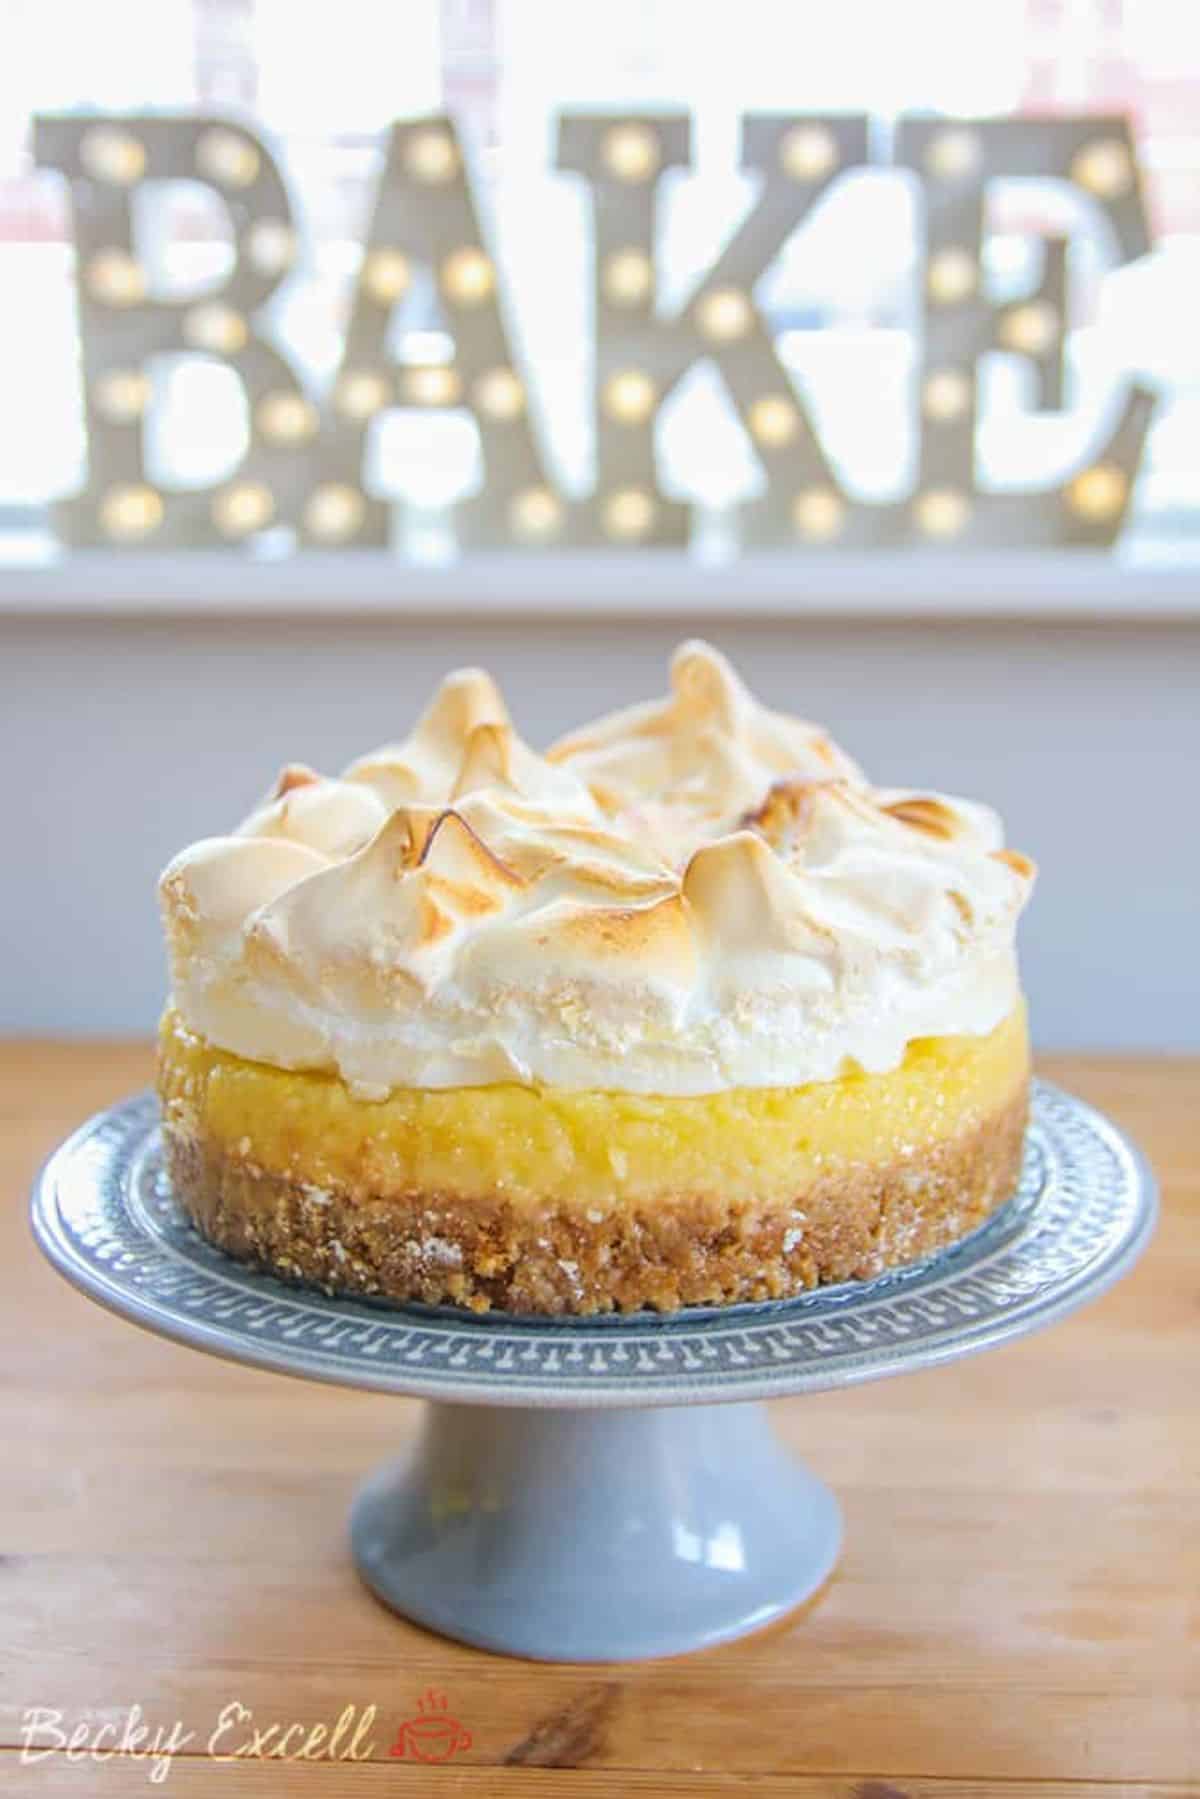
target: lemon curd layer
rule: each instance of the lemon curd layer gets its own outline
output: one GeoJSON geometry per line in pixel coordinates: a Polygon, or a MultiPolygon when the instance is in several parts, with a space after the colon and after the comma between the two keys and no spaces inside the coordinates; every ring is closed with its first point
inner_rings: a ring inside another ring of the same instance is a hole
{"type": "Polygon", "coordinates": [[[383,1101],[358,1100],[334,1074],[280,1070],[214,1048],[169,1010],[161,1026],[159,1082],[168,1128],[216,1153],[314,1188],[378,1198],[424,1193],[465,1199],[502,1196],[509,1202],[604,1208],[676,1195],[781,1201],[843,1170],[894,1164],[983,1126],[1022,1094],[1030,1070],[1026,1019],[1023,1004],[987,1036],[935,1036],[912,1042],[900,1066],[883,1074],[848,1073],[835,1080],[788,1088],[743,1088],[686,1097],[503,1084],[468,1088],[396,1089],[383,1101]]]}

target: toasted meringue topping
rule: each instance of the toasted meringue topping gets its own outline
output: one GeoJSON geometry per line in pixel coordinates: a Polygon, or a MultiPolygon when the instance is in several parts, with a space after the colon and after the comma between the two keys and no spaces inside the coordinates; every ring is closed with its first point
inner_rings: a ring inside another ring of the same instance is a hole
{"type": "Polygon", "coordinates": [[[768,710],[752,697],[725,658],[708,644],[690,640],[675,650],[670,669],[672,693],[666,700],[629,707],[559,740],[547,753],[550,760],[573,770],[587,784],[599,805],[627,830],[645,829],[676,854],[685,853],[700,836],[714,836],[737,827],[743,814],[760,804],[771,785],[782,777],[862,779],[857,768],[817,726],[768,710]]]}
{"type": "Polygon", "coordinates": [[[302,843],[331,857],[350,855],[373,836],[390,815],[387,805],[372,789],[345,781],[325,780],[309,771],[305,780],[294,779],[296,770],[286,770],[270,796],[237,827],[237,836],[271,838],[302,843]]]}
{"type": "Polygon", "coordinates": [[[335,1070],[361,1095],[381,1096],[397,1085],[440,1087],[512,1081],[679,1094],[833,1079],[849,1065],[880,1071],[896,1065],[916,1036],[990,1031],[1017,1003],[1013,928],[1033,878],[1032,863],[1003,847],[999,821],[987,807],[908,789],[876,789],[818,727],[761,707],[715,650],[692,642],[675,653],[671,697],[603,718],[539,756],[517,736],[495,684],[477,669],[449,676],[408,738],[356,761],[336,780],[293,764],[232,836],[198,842],[171,862],[160,883],[176,1006],[187,1023],[219,1047],[279,1066],[335,1070]]]}
{"type": "Polygon", "coordinates": [[[399,744],[387,745],[349,765],[344,779],[368,785],[389,808],[411,802],[442,805],[449,800],[464,766],[466,750],[477,727],[492,725],[512,729],[502,696],[490,676],[480,669],[467,668],[454,672],[443,681],[430,704],[407,739],[399,744]]]}

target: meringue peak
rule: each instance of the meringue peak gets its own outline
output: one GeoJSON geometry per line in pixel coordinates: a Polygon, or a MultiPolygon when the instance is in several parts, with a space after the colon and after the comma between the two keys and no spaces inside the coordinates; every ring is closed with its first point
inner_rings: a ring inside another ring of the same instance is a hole
{"type": "Polygon", "coordinates": [[[803,879],[776,855],[762,836],[747,830],[728,835],[698,849],[691,858],[682,877],[682,890],[707,939],[725,953],[747,948],[758,954],[773,950],[791,953],[806,950],[824,959],[830,945],[805,912],[803,879]]]}
{"type": "Polygon", "coordinates": [[[679,645],[673,653],[669,665],[670,684],[675,698],[676,716],[709,719],[722,730],[732,734],[746,713],[755,703],[738,675],[723,654],[701,639],[690,639],[679,645]]]}
{"type": "Polygon", "coordinates": [[[242,837],[279,838],[304,843],[330,856],[350,855],[372,837],[388,814],[383,800],[368,787],[320,776],[308,769],[300,779],[296,765],[285,770],[267,798],[236,828],[235,834],[242,837]]]}
{"type": "Polygon", "coordinates": [[[496,683],[486,671],[476,667],[465,667],[451,672],[443,679],[412,733],[413,738],[446,745],[452,750],[466,740],[475,729],[486,724],[512,725],[508,709],[496,683]]]}
{"type": "Polygon", "coordinates": [[[490,722],[476,726],[467,734],[459,771],[449,797],[454,802],[479,790],[495,790],[542,807],[557,815],[598,821],[600,814],[586,786],[568,770],[558,768],[534,752],[517,734],[509,723],[490,722]]]}
{"type": "Polygon", "coordinates": [[[472,733],[482,725],[511,726],[506,705],[495,682],[482,669],[464,668],[446,676],[408,737],[396,744],[386,744],[350,764],[342,779],[370,786],[389,807],[411,802],[444,804],[451,796],[460,773],[472,733]]]}
{"type": "Polygon", "coordinates": [[[322,778],[315,770],[303,763],[291,763],[284,766],[266,797],[266,802],[277,801],[296,789],[319,783],[322,778]]]}
{"type": "Polygon", "coordinates": [[[640,824],[667,841],[681,861],[699,842],[737,828],[744,814],[759,804],[772,782],[784,777],[863,779],[860,772],[817,725],[770,710],[755,699],[723,656],[710,645],[694,639],[680,646],[671,662],[671,693],[664,699],[621,710],[557,741],[547,753],[549,760],[577,772],[604,811],[632,829],[640,824]]]}
{"type": "Polygon", "coordinates": [[[427,836],[419,856],[418,867],[446,888],[477,897],[467,902],[475,908],[500,906],[511,893],[523,885],[519,876],[494,854],[458,811],[447,809],[437,818],[427,836]]]}

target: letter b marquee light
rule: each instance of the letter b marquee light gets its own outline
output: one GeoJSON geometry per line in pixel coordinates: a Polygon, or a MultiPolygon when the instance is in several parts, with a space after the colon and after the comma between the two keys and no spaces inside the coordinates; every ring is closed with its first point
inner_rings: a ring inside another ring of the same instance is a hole
{"type": "Polygon", "coordinates": [[[1038,285],[999,304],[987,297],[983,261],[987,184],[996,178],[1047,177],[1072,184],[1103,218],[1117,261],[1135,261],[1150,245],[1133,138],[1123,118],[957,120],[908,117],[897,122],[893,158],[924,194],[921,324],[916,351],[916,480],[908,499],[868,505],[840,484],[804,396],[790,377],[755,289],[787,241],[841,176],[872,161],[870,121],[857,115],[749,115],[742,121],[740,163],[757,190],[746,215],[678,308],[661,310],[656,255],[663,178],[691,167],[691,126],[687,115],[581,115],[559,119],[557,169],[587,186],[593,241],[595,479],[587,497],[560,487],[530,402],[531,376],[514,338],[502,272],[483,228],[465,148],[449,116],[401,122],[390,129],[337,368],[321,390],[272,337],[265,307],[284,282],[302,280],[298,217],[277,157],[258,131],[221,117],[66,115],[36,121],[35,159],[65,176],[72,196],[89,465],[86,487],[55,510],[64,543],[127,549],[248,546],[282,526],[295,547],[379,548],[403,542],[406,502],[370,494],[363,476],[372,422],[394,408],[465,409],[478,427],[483,483],[452,510],[459,549],[687,546],[693,509],[661,487],[655,435],[661,409],[697,362],[712,366],[762,468],[762,493],[738,509],[737,534],[742,548],[879,547],[910,543],[989,547],[1112,543],[1125,518],[1156,398],[1132,382],[1104,445],[1051,490],[982,491],[975,477],[979,361],[998,349],[1027,362],[1037,411],[1061,409],[1070,265],[1065,239],[1045,238],[1038,285]],[[170,489],[149,474],[144,446],[156,406],[155,358],[193,354],[222,359],[243,383],[249,417],[249,444],[237,471],[207,488],[170,489]],[[201,181],[225,204],[233,233],[233,264],[219,285],[188,299],[156,297],[137,243],[135,199],[147,182],[201,181]],[[403,326],[416,306],[443,325],[447,355],[405,360],[403,326]]]}

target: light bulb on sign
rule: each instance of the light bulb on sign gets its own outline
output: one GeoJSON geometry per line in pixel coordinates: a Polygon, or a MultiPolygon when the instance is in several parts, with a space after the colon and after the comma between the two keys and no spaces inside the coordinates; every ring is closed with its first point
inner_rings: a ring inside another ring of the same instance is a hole
{"type": "Polygon", "coordinates": [[[822,542],[831,540],[841,533],[845,519],[845,504],[839,495],[830,487],[813,487],[798,493],[792,504],[792,520],[798,534],[812,541],[822,542]]]}
{"type": "Polygon", "coordinates": [[[948,423],[963,417],[969,410],[971,399],[971,383],[966,375],[955,369],[931,370],[923,383],[921,396],[922,410],[926,417],[940,423],[948,423]]]}
{"type": "Polygon", "coordinates": [[[362,284],[372,298],[383,304],[393,304],[408,290],[411,280],[411,271],[407,258],[396,249],[375,249],[368,254],[363,265],[361,277],[362,284]]]}
{"type": "Polygon", "coordinates": [[[128,186],[137,182],[146,170],[146,153],[142,142],[130,132],[113,126],[98,126],[86,132],[80,142],[80,161],[86,172],[97,179],[113,185],[128,186]]]}
{"type": "Polygon", "coordinates": [[[760,445],[770,448],[780,448],[793,441],[799,429],[799,416],[797,408],[791,400],[781,395],[766,395],[752,403],[748,411],[748,420],[751,434],[760,445]]]}
{"type": "Polygon", "coordinates": [[[965,528],[970,516],[970,506],[965,496],[956,490],[946,488],[928,490],[915,498],[913,509],[916,524],[922,535],[940,539],[956,536],[965,528]]]}
{"type": "Polygon", "coordinates": [[[309,497],[304,514],[306,526],[313,536],[330,543],[341,542],[355,535],[362,525],[366,512],[365,502],[361,493],[346,483],[330,483],[317,488],[309,497]]]}
{"type": "Polygon", "coordinates": [[[357,420],[365,420],[386,406],[390,395],[390,385],[380,373],[368,370],[347,372],[340,377],[336,389],[336,403],[339,411],[346,417],[357,420]]]}
{"type": "Polygon", "coordinates": [[[449,406],[454,404],[461,398],[461,381],[456,371],[448,365],[442,366],[431,365],[405,371],[402,378],[404,397],[413,405],[425,407],[449,406]]]}
{"type": "Polygon", "coordinates": [[[226,128],[216,127],[205,132],[196,143],[195,164],[199,173],[220,185],[241,189],[253,184],[259,172],[262,159],[256,146],[242,134],[226,128]]]}
{"type": "Polygon", "coordinates": [[[132,255],[116,247],[97,252],[86,265],[85,278],[88,291],[97,302],[116,308],[123,308],[138,304],[146,297],[147,283],[145,271],[132,255]]]}
{"type": "Polygon", "coordinates": [[[970,252],[962,248],[952,247],[939,251],[930,261],[927,273],[927,290],[934,303],[947,305],[960,303],[974,294],[978,283],[978,263],[970,252]]]}
{"type": "Polygon", "coordinates": [[[1067,486],[1066,495],[1068,507],[1078,516],[1086,520],[1099,523],[1110,520],[1118,515],[1125,505],[1128,493],[1128,479],[1120,468],[1112,464],[1097,464],[1074,477],[1067,486]]]}
{"type": "Polygon", "coordinates": [[[525,407],[525,392],[523,384],[511,368],[498,367],[482,374],[474,385],[473,396],[478,409],[489,417],[503,421],[518,417],[525,407]]]}
{"type": "Polygon", "coordinates": [[[652,292],[654,277],[653,265],[649,256],[642,250],[631,247],[611,253],[605,262],[602,272],[602,291],[610,304],[621,306],[637,304],[647,299],[652,292]]]}
{"type": "Polygon", "coordinates": [[[403,150],[403,159],[408,172],[417,180],[427,183],[441,183],[453,178],[459,167],[459,156],[454,142],[446,131],[439,129],[417,131],[408,137],[403,150]]]}
{"type": "Polygon", "coordinates": [[[482,250],[468,246],[451,253],[442,265],[442,286],[449,297],[460,305],[471,306],[481,303],[492,293],[495,277],[492,262],[482,250]]]}
{"type": "Polygon", "coordinates": [[[656,174],[661,162],[661,148],[656,134],[646,126],[634,122],[613,127],[605,136],[602,147],[602,158],[609,171],[620,180],[631,183],[638,183],[648,180],[656,174]]]}
{"type": "Polygon", "coordinates": [[[605,412],[619,423],[628,424],[643,422],[652,414],[657,396],[657,389],[650,377],[641,370],[632,369],[617,373],[608,380],[603,391],[603,403],[605,412]]]}
{"type": "Polygon", "coordinates": [[[245,318],[234,309],[220,302],[206,302],[191,308],[184,316],[182,330],[185,342],[194,349],[220,355],[231,355],[242,349],[248,341],[249,332],[245,318]]]}
{"type": "Polygon", "coordinates": [[[142,416],[151,397],[151,384],[146,374],[133,370],[114,370],[98,378],[93,388],[93,403],[102,414],[113,422],[120,423],[130,422],[142,416]]]}
{"type": "Polygon", "coordinates": [[[751,325],[752,309],[748,297],[735,287],[717,288],[700,300],[696,308],[696,322],[701,334],[712,341],[730,341],[745,335],[751,325]]]}
{"type": "Polygon", "coordinates": [[[539,487],[525,490],[515,496],[510,506],[510,520],[514,534],[529,542],[549,540],[560,532],[563,522],[563,508],[561,502],[549,489],[539,487]]]}
{"type": "Polygon", "coordinates": [[[650,494],[641,488],[631,487],[617,491],[607,502],[604,509],[605,530],[609,536],[622,540],[637,540],[647,535],[652,528],[657,508],[650,494]]]}
{"type": "Polygon", "coordinates": [[[262,274],[279,274],[291,267],[296,258],[297,248],[295,233],[285,221],[274,219],[261,219],[251,227],[246,237],[246,253],[251,264],[262,274]]]}
{"type": "Polygon", "coordinates": [[[1116,199],[1127,193],[1133,185],[1134,174],[1131,158],[1124,144],[1119,139],[1101,139],[1083,147],[1076,155],[1071,164],[1071,176],[1077,183],[1101,199],[1116,199]]]}
{"type": "Polygon", "coordinates": [[[145,484],[122,484],[108,490],[101,503],[99,514],[102,530],[115,541],[130,542],[144,538],[157,530],[163,520],[164,510],[161,495],[145,484]]]}
{"type": "Polygon", "coordinates": [[[998,336],[1007,348],[1032,356],[1045,355],[1053,346],[1059,333],[1060,321],[1056,308],[1044,301],[1032,301],[1016,307],[1002,319],[998,336]]]}
{"type": "Polygon", "coordinates": [[[303,395],[285,390],[267,392],[257,404],[255,415],[259,430],[267,440],[282,444],[297,443],[308,440],[316,434],[319,422],[315,407],[303,395]]]}
{"type": "Polygon", "coordinates": [[[275,511],[274,499],[269,490],[260,483],[249,482],[236,484],[217,495],[213,502],[213,517],[218,529],[229,538],[241,538],[263,529],[271,522],[275,511]]]}
{"type": "Polygon", "coordinates": [[[981,161],[982,147],[978,134],[964,128],[947,128],[934,136],[927,145],[923,160],[927,172],[937,179],[946,180],[960,179],[974,173],[981,161]]]}
{"type": "Polygon", "coordinates": [[[791,128],[782,136],[779,147],[779,160],[781,168],[792,179],[799,182],[813,182],[826,176],[838,163],[838,151],[836,139],[825,127],[811,125],[802,125],[791,128]]]}

